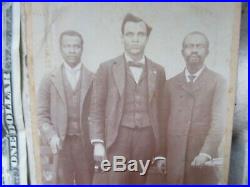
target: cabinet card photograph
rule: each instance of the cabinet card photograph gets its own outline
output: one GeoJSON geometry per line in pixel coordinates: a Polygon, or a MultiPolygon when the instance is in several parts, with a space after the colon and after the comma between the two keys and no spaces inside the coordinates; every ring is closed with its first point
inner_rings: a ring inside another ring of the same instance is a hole
{"type": "Polygon", "coordinates": [[[32,184],[227,184],[231,144],[238,52],[241,3],[21,3],[22,48],[24,57],[23,65],[24,71],[24,100],[27,104],[27,127],[31,132],[28,138],[28,151],[30,178],[32,184]]]}

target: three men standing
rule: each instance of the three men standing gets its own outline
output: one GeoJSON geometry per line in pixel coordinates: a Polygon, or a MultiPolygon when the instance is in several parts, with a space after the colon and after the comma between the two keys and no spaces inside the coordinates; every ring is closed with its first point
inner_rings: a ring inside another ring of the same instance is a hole
{"type": "MultiPolygon", "coordinates": [[[[79,184],[92,182],[93,166],[93,154],[95,162],[100,162],[105,159],[112,161],[114,156],[123,156],[128,160],[154,160],[159,171],[164,172],[166,168],[166,154],[167,156],[167,183],[180,184],[200,184],[217,183],[214,168],[205,167],[206,162],[217,156],[217,148],[222,138],[225,121],[226,93],[226,84],[220,75],[208,69],[203,63],[209,52],[209,41],[203,33],[193,31],[184,38],[182,53],[186,63],[186,67],[184,71],[168,81],[166,95],[165,88],[165,73],[163,67],[155,63],[143,54],[148,41],[152,28],[140,18],[128,13],[124,18],[121,28],[124,53],[119,56],[100,65],[92,86],[93,74],[87,70],[81,62],[81,57],[83,50],[83,40],[81,35],[74,31],[63,32],[60,37],[61,53],[65,61],[61,67],[44,78],[39,89],[38,110],[39,125],[41,133],[45,138],[54,154],[58,155],[57,182],[65,184],[79,184]],[[92,154],[92,145],[95,149],[92,154]]],[[[144,184],[148,175],[142,176],[137,172],[117,172],[109,171],[108,184],[144,184]]]]}
{"type": "MultiPolygon", "coordinates": [[[[127,14],[124,19],[121,28],[122,36],[125,52],[120,56],[101,64],[97,72],[94,83],[91,106],[91,111],[89,116],[91,141],[94,146],[94,157],[97,162],[107,158],[112,161],[113,156],[124,156],[128,160],[151,160],[156,157],[156,165],[164,170],[165,164],[165,134],[166,124],[164,120],[164,114],[166,109],[164,105],[163,87],[165,82],[165,75],[164,68],[153,62],[143,54],[150,35],[151,29],[142,19],[131,14],[127,14]]],[[[109,172],[109,184],[122,184],[131,183],[136,184],[145,183],[146,176],[140,176],[139,173],[119,172],[109,172]]]]}
{"type": "Polygon", "coordinates": [[[39,127],[41,134],[47,141],[56,159],[57,167],[55,172],[57,177],[56,183],[67,184],[91,184],[92,180],[93,168],[92,146],[89,141],[88,119],[92,85],[93,75],[90,71],[87,70],[81,61],[81,58],[83,50],[83,39],[81,35],[74,31],[64,31],[60,37],[60,46],[61,52],[64,62],[58,69],[44,77],[38,92],[38,115],[39,127]]]}

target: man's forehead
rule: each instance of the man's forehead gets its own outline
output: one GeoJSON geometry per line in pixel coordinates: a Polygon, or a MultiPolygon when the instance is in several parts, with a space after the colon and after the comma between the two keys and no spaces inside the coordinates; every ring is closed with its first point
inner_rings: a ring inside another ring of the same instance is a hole
{"type": "Polygon", "coordinates": [[[206,38],[202,35],[200,34],[190,34],[192,35],[188,35],[185,39],[184,42],[185,44],[192,43],[199,43],[204,44],[202,43],[206,44],[207,42],[206,38]]]}
{"type": "Polygon", "coordinates": [[[65,41],[81,41],[81,38],[79,36],[75,35],[63,35],[62,40],[65,41]]]}
{"type": "Polygon", "coordinates": [[[139,29],[147,31],[146,30],[146,24],[142,21],[137,22],[129,21],[127,23],[126,21],[125,28],[124,26],[125,30],[135,29],[139,29]]]}

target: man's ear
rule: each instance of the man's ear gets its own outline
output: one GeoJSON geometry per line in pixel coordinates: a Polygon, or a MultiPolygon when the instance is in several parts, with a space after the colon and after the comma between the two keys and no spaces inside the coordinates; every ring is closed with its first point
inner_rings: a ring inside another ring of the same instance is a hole
{"type": "Polygon", "coordinates": [[[182,47],[181,53],[184,58],[184,49],[182,47]]]}
{"type": "Polygon", "coordinates": [[[60,44],[59,47],[60,52],[62,55],[62,44],[60,44]]]}
{"type": "Polygon", "coordinates": [[[209,49],[207,49],[207,52],[206,57],[209,53],[209,49]]]}
{"type": "Polygon", "coordinates": [[[121,39],[122,45],[124,42],[124,34],[121,33],[120,37],[121,39]]]}
{"type": "Polygon", "coordinates": [[[83,52],[84,48],[84,44],[81,45],[81,49],[83,52]]]}
{"type": "Polygon", "coordinates": [[[81,56],[84,50],[84,46],[82,44],[81,51],[81,56]]]}

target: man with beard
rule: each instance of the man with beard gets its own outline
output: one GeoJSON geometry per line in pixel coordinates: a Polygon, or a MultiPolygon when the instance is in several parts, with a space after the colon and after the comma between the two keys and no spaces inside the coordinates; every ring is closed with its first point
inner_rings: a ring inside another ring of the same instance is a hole
{"type": "MultiPolygon", "coordinates": [[[[164,68],[154,62],[144,55],[144,51],[150,35],[151,27],[140,18],[131,14],[127,14],[124,19],[121,28],[123,45],[125,50],[123,54],[100,65],[95,78],[92,97],[91,111],[89,119],[90,123],[90,134],[92,143],[94,146],[94,157],[96,161],[101,161],[108,158],[111,162],[114,156],[124,156],[127,161],[132,160],[141,160],[145,163],[148,160],[154,159],[159,169],[165,170],[165,134],[164,136],[166,124],[164,118],[165,110],[163,92],[163,87],[165,83],[165,75],[164,68]]],[[[115,172],[109,171],[109,184],[141,184],[145,183],[146,175],[142,176],[137,172],[115,172]]]]}
{"type": "Polygon", "coordinates": [[[203,33],[195,31],[187,35],[184,39],[183,43],[182,54],[186,62],[186,67],[184,71],[171,79],[167,83],[168,93],[170,108],[168,124],[167,137],[167,182],[171,184],[216,184],[218,181],[216,174],[215,168],[206,166],[206,162],[217,156],[217,150],[223,135],[225,122],[226,100],[226,84],[222,76],[207,68],[204,64],[205,59],[209,52],[209,42],[207,38],[203,33]]]}
{"type": "Polygon", "coordinates": [[[92,85],[93,75],[84,65],[81,60],[83,49],[83,38],[78,32],[69,30],[60,34],[60,49],[64,61],[61,66],[43,78],[38,94],[38,118],[41,135],[47,141],[54,156],[56,165],[55,171],[56,175],[56,179],[55,183],[66,184],[91,184],[92,180],[93,168],[92,147],[89,140],[88,119],[90,100],[92,85]]]}

